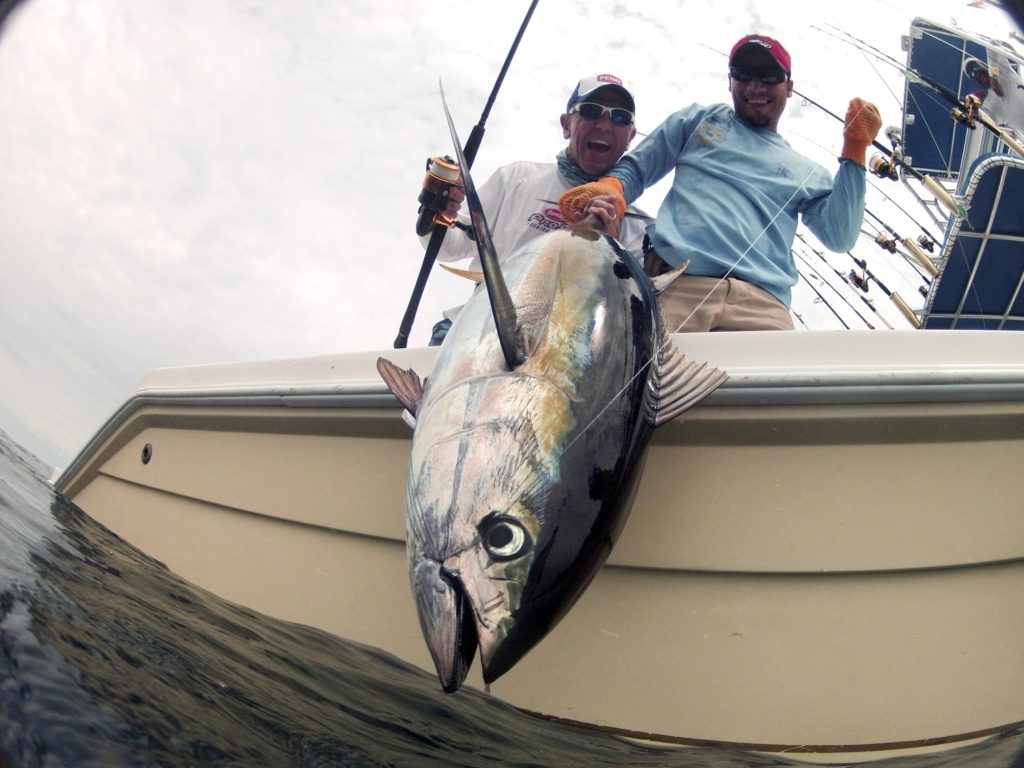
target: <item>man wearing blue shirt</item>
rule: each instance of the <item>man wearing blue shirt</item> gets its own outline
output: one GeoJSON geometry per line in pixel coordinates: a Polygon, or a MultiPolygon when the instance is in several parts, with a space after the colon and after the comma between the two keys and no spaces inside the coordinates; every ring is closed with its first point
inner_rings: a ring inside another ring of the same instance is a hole
{"type": "Polygon", "coordinates": [[[789,309],[792,288],[799,277],[790,248],[800,219],[831,251],[850,250],[858,237],[864,210],[866,148],[876,136],[882,122],[875,106],[856,98],[849,103],[839,169],[834,178],[823,168],[795,151],[778,133],[778,124],[793,89],[790,56],[778,41],[761,35],[748,35],[736,43],[729,57],[729,87],[734,105],[692,105],[675,112],[598,181],[569,190],[559,201],[567,221],[578,221],[589,212],[600,213],[605,220],[618,215],[649,186],[674,170],[673,184],[649,233],[651,247],[644,262],[649,274],[656,275],[689,262],[686,270],[660,297],[668,326],[671,331],[740,330],[782,330],[794,328],[789,309]]]}

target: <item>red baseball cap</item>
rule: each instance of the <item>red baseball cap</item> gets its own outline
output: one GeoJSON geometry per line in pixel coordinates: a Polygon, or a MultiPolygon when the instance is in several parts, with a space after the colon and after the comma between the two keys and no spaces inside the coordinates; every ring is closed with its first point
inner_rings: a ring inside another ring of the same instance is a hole
{"type": "Polygon", "coordinates": [[[739,40],[732,48],[729,58],[729,65],[733,65],[738,55],[747,48],[759,48],[767,52],[774,60],[787,74],[791,74],[791,57],[781,43],[774,39],[763,35],[747,35],[739,40]]]}

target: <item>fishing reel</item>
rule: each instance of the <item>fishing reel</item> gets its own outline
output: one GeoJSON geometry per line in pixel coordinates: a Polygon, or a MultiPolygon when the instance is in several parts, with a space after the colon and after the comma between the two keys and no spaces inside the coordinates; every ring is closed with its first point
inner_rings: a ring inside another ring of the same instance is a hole
{"type": "Polygon", "coordinates": [[[921,235],[917,237],[917,242],[919,246],[930,253],[932,253],[935,245],[935,242],[929,237],[925,235],[921,235]]]}
{"type": "Polygon", "coordinates": [[[875,175],[881,178],[893,180],[898,180],[898,170],[895,155],[891,158],[886,158],[883,154],[876,153],[871,158],[869,162],[869,170],[875,175]]]}
{"type": "Polygon", "coordinates": [[[887,238],[882,232],[879,232],[878,237],[873,241],[884,251],[889,251],[889,253],[896,253],[896,241],[891,238],[887,238]]]}
{"type": "Polygon", "coordinates": [[[875,239],[876,244],[880,246],[882,249],[894,254],[897,252],[897,248],[896,241],[888,237],[882,233],[879,233],[875,239]]]}
{"type": "Polygon", "coordinates": [[[867,293],[869,289],[868,277],[860,275],[854,270],[851,270],[848,276],[849,283],[863,292],[867,293]]]}
{"type": "Polygon", "coordinates": [[[955,108],[951,110],[951,115],[955,121],[967,127],[972,130],[976,129],[975,120],[975,113],[981,106],[981,102],[975,94],[970,94],[964,97],[962,104],[962,108],[955,108]]]}
{"type": "Polygon", "coordinates": [[[450,227],[458,223],[456,219],[445,214],[448,203],[451,188],[460,186],[460,166],[448,155],[441,157],[428,158],[426,165],[426,173],[418,200],[420,204],[416,226],[416,234],[421,237],[430,233],[435,223],[450,227]]]}

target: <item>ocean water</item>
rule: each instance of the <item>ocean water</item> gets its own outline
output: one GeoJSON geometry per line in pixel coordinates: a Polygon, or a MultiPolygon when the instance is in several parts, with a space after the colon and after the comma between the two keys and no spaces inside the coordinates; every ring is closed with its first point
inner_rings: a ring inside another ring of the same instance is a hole
{"type": "MultiPolygon", "coordinates": [[[[647,747],[600,733],[541,720],[470,689],[451,696],[441,693],[435,678],[384,652],[244,609],[187,583],[98,524],[52,489],[46,467],[0,432],[0,768],[27,766],[584,766],[797,766],[800,760],[707,748],[669,749],[647,747]]],[[[1018,729],[973,746],[929,756],[886,760],[877,766],[1024,767],[1024,729],[1018,729]]]]}

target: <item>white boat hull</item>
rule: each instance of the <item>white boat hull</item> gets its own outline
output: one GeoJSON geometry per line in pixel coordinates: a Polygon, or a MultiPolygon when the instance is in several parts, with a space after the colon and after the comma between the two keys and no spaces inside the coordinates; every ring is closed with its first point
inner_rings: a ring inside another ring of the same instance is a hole
{"type": "MultiPolygon", "coordinates": [[[[1024,720],[1024,528],[1020,480],[1024,459],[1024,335],[977,332],[811,333],[694,334],[676,337],[689,358],[726,368],[731,381],[706,403],[656,432],[632,515],[612,556],[578,604],[548,638],[491,687],[494,694],[522,708],[651,740],[842,755],[948,744],[990,733],[1024,720]]],[[[404,483],[411,433],[373,368],[376,353],[261,364],[170,369],[149,375],[57,483],[87,513],[189,580],[237,603],[383,649],[432,672],[409,590],[404,550],[404,483]]],[[[433,350],[386,352],[396,362],[429,373],[433,350]]],[[[482,686],[477,669],[467,683],[482,686]]]]}

